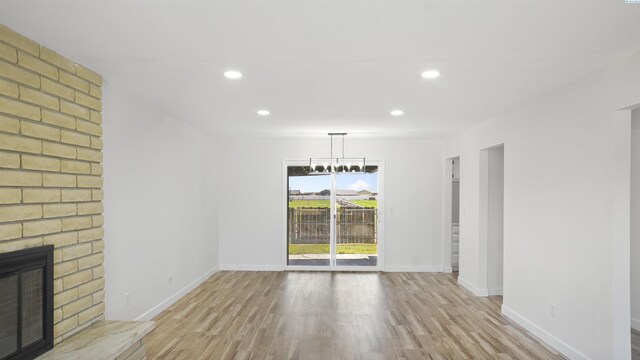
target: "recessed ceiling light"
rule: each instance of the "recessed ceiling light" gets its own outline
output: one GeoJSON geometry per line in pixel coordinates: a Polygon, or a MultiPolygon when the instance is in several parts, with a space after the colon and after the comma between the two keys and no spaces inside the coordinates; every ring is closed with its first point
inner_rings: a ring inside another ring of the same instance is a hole
{"type": "Polygon", "coordinates": [[[440,76],[440,72],[437,70],[429,70],[422,72],[421,77],[427,79],[434,79],[440,76]]]}
{"type": "Polygon", "coordinates": [[[225,77],[229,79],[238,79],[243,77],[242,73],[238,71],[230,70],[231,71],[226,71],[224,74],[225,77]]]}
{"type": "Polygon", "coordinates": [[[404,112],[405,111],[397,109],[399,110],[392,110],[390,113],[391,115],[396,116],[400,116],[404,114],[404,112]]]}
{"type": "Polygon", "coordinates": [[[265,109],[262,109],[257,111],[257,114],[261,116],[266,116],[270,115],[270,111],[265,109]]]}

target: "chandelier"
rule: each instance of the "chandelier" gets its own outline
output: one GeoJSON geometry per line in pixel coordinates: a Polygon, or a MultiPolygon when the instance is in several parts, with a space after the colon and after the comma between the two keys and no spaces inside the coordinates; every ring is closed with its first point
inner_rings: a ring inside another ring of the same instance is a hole
{"type": "Polygon", "coordinates": [[[309,158],[309,174],[336,173],[362,173],[366,172],[366,160],[364,157],[354,158],[346,158],[344,155],[344,138],[348,133],[328,133],[331,143],[330,154],[330,158],[309,158]],[[342,156],[334,158],[333,151],[333,146],[334,136],[340,136],[342,141],[341,151],[342,149],[342,156]]]}

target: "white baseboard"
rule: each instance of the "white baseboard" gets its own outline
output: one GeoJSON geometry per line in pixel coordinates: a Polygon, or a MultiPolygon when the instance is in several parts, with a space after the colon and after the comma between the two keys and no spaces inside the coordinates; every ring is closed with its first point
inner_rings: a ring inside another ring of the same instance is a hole
{"type": "Polygon", "coordinates": [[[631,318],[631,328],[636,329],[634,330],[640,331],[640,320],[633,318],[631,318]]]}
{"type": "Polygon", "coordinates": [[[221,270],[226,271],[284,271],[284,267],[277,265],[244,265],[230,264],[232,265],[227,264],[227,265],[220,265],[221,270]]]}
{"type": "Polygon", "coordinates": [[[552,335],[537,325],[517,313],[505,305],[502,305],[502,314],[515,322],[560,352],[564,355],[571,359],[580,359],[589,360],[589,358],[574,348],[552,335]]]}
{"type": "Polygon", "coordinates": [[[451,273],[453,272],[453,268],[451,266],[448,266],[444,267],[444,272],[447,273],[451,273]]]}
{"type": "MultiPolygon", "coordinates": [[[[220,269],[224,271],[284,271],[286,267],[275,265],[232,265],[229,264],[225,265],[221,265],[220,269]]],[[[382,271],[385,272],[443,272],[443,268],[440,266],[385,266],[382,271]]],[[[302,268],[297,270],[312,270],[317,271],[317,269],[312,269],[302,268]]]]}
{"type": "Polygon", "coordinates": [[[481,296],[485,297],[489,295],[489,293],[488,289],[479,289],[461,277],[459,275],[458,280],[458,284],[471,292],[475,295],[477,296],[481,296]]]}
{"type": "Polygon", "coordinates": [[[443,267],[439,266],[385,266],[382,272],[443,272],[443,267]]]}
{"type": "Polygon", "coordinates": [[[160,303],[144,313],[135,319],[137,321],[141,321],[150,320],[173,304],[188,293],[200,285],[218,271],[218,267],[214,267],[214,268],[208,271],[183,288],[178,291],[160,303]]]}
{"type": "Polygon", "coordinates": [[[491,288],[489,289],[488,290],[488,295],[490,296],[499,295],[503,295],[503,288],[491,288]]]}

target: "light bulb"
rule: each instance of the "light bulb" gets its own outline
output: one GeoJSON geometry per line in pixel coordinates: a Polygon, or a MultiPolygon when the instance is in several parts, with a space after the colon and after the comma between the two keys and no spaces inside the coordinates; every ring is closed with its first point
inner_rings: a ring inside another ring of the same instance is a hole
{"type": "Polygon", "coordinates": [[[238,79],[242,78],[242,73],[238,71],[231,70],[224,72],[224,76],[229,79],[238,79]]]}
{"type": "Polygon", "coordinates": [[[429,70],[422,72],[421,77],[427,79],[434,79],[440,76],[440,72],[437,70],[429,70]]]}

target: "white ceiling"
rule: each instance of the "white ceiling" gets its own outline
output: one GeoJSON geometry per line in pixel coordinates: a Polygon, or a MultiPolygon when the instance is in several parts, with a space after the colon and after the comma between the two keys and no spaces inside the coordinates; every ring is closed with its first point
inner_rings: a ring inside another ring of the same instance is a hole
{"type": "Polygon", "coordinates": [[[364,136],[407,136],[440,137],[489,119],[529,99],[602,68],[616,59],[640,49],[640,5],[625,4],[623,0],[583,1],[451,1],[351,0],[232,1],[0,0],[0,22],[100,72],[115,89],[124,89],[176,118],[220,135],[268,135],[323,134],[329,131],[343,131],[364,136]],[[432,68],[440,69],[442,76],[433,82],[421,79],[420,72],[432,68]],[[221,75],[227,69],[241,70],[245,77],[232,82],[221,75]],[[266,118],[255,115],[258,108],[268,108],[272,115],[266,118]],[[404,109],[404,117],[389,116],[390,109],[404,109]]]}

